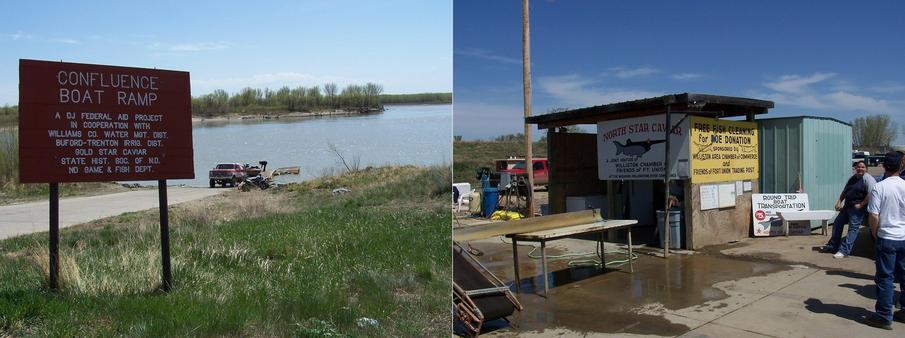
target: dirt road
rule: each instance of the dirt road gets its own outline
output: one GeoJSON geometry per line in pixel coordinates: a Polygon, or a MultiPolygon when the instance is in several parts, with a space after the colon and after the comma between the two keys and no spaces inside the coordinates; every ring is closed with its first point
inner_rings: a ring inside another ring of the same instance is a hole
{"type": "MultiPolygon", "coordinates": [[[[138,211],[158,207],[158,189],[149,189],[95,196],[60,199],[59,224],[61,228],[83,223],[93,220],[117,215],[127,212],[138,211]]],[[[0,240],[23,234],[45,231],[49,229],[49,201],[44,201],[4,206],[0,206],[0,240]]],[[[176,204],[218,194],[227,190],[220,189],[169,187],[167,192],[169,205],[176,204]]]]}

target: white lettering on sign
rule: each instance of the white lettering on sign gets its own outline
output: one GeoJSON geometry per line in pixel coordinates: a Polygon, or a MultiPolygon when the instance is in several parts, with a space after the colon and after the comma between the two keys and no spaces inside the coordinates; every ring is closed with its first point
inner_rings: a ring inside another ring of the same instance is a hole
{"type": "Polygon", "coordinates": [[[101,90],[86,90],[72,89],[60,88],[59,93],[59,103],[86,103],[90,104],[94,103],[99,104],[101,103],[101,96],[104,92],[101,90]]]}
{"type": "Polygon", "coordinates": [[[157,94],[152,92],[150,93],[141,93],[129,92],[117,91],[117,103],[121,105],[134,106],[149,106],[154,103],[157,99],[157,94]]]}
{"type": "Polygon", "coordinates": [[[777,214],[778,212],[793,211],[804,211],[809,210],[808,194],[752,194],[753,232],[755,236],[773,236],[783,234],[782,223],[777,214]]]}
{"type": "Polygon", "coordinates": [[[152,69],[30,60],[21,59],[19,63],[19,84],[21,121],[19,135],[19,178],[21,183],[127,181],[137,180],[190,178],[194,177],[192,162],[190,81],[188,72],[152,69]]]}
{"type": "MultiPolygon", "coordinates": [[[[53,139],[56,147],[72,149],[68,152],[73,156],[59,158],[60,165],[68,166],[67,172],[73,174],[150,173],[154,171],[154,167],[161,164],[161,158],[149,152],[149,149],[162,148],[168,136],[166,131],[154,131],[159,129],[158,125],[164,121],[163,114],[116,114],[100,112],[54,112],[53,117],[58,120],[72,121],[72,127],[80,127],[86,130],[60,128],[47,130],[47,137],[53,139]],[[124,121],[136,121],[131,123],[124,121]]],[[[135,103],[139,105],[151,102],[136,98],[135,103]]],[[[83,78],[77,81],[87,80],[83,78]]]]}

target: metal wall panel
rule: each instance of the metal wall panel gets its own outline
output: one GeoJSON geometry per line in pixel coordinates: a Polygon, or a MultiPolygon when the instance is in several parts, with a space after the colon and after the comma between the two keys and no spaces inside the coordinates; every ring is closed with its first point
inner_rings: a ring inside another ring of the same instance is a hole
{"type": "Polygon", "coordinates": [[[851,174],[851,160],[852,133],[850,125],[833,119],[817,117],[790,117],[758,120],[760,136],[761,160],[761,178],[760,185],[762,193],[780,193],[795,192],[799,187],[799,176],[802,181],[801,186],[808,195],[811,210],[832,210],[835,202],[846,180],[851,174]]]}
{"type": "Polygon", "coordinates": [[[809,194],[809,201],[812,209],[818,210],[833,210],[834,205],[848,178],[852,175],[851,166],[852,133],[851,126],[830,119],[807,118],[803,120],[804,139],[803,150],[803,162],[804,172],[805,192],[809,194]]]}
{"type": "Polygon", "coordinates": [[[760,138],[759,142],[760,152],[760,168],[761,172],[760,189],[761,193],[784,193],[796,191],[799,187],[798,178],[801,171],[801,151],[802,128],[801,118],[788,118],[784,119],[767,119],[758,121],[760,138]]]}

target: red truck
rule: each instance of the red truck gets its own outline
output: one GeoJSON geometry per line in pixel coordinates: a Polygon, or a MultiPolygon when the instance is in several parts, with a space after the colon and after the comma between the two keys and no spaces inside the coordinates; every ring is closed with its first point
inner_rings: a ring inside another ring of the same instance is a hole
{"type": "MultiPolygon", "coordinates": [[[[524,158],[511,158],[509,159],[505,159],[495,160],[496,172],[500,173],[501,177],[501,184],[508,184],[507,179],[503,176],[509,176],[509,181],[513,181],[516,176],[527,176],[524,158]]],[[[549,162],[546,158],[533,158],[534,186],[545,186],[548,184],[549,162]]]]}
{"type": "Polygon", "coordinates": [[[225,187],[228,185],[232,187],[245,180],[247,176],[246,168],[244,165],[237,163],[219,163],[214,168],[209,171],[209,177],[210,187],[213,188],[218,184],[225,187]]]}

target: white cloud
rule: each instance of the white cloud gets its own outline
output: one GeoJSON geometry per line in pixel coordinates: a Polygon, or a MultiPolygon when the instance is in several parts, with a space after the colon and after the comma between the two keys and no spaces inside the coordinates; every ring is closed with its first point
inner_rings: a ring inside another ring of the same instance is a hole
{"type": "Polygon", "coordinates": [[[196,51],[200,51],[217,50],[229,48],[230,44],[223,42],[203,42],[201,43],[197,43],[189,44],[191,43],[177,44],[170,47],[169,46],[169,50],[174,51],[188,51],[192,52],[196,51]]]}
{"type": "Polygon", "coordinates": [[[0,36],[5,36],[15,41],[24,40],[34,40],[42,42],[62,43],[69,44],[80,44],[79,40],[68,38],[51,38],[36,36],[29,34],[21,32],[17,32],[12,34],[4,34],[0,36]]]}
{"type": "Polygon", "coordinates": [[[8,36],[13,40],[23,40],[32,39],[33,37],[32,35],[23,33],[22,32],[19,32],[15,33],[6,35],[8,36]]]}
{"type": "Polygon", "coordinates": [[[643,76],[646,76],[662,72],[658,69],[647,67],[630,68],[620,67],[615,67],[609,69],[616,77],[621,79],[625,79],[643,76]]]}
{"type": "Polygon", "coordinates": [[[884,113],[889,111],[891,107],[886,100],[872,98],[872,97],[857,95],[840,91],[823,95],[823,98],[830,104],[841,108],[847,110],[857,111],[858,110],[879,113],[884,113]]]}
{"type": "Polygon", "coordinates": [[[68,39],[65,38],[61,39],[52,39],[49,41],[62,43],[69,44],[80,44],[80,41],[73,39],[68,39]]]}
{"type": "Polygon", "coordinates": [[[876,92],[885,93],[894,93],[901,92],[905,91],[905,85],[898,83],[890,82],[886,82],[875,86],[870,87],[869,89],[876,92]]]}
{"type": "Polygon", "coordinates": [[[848,92],[837,91],[837,92],[818,94],[800,95],[780,93],[771,93],[754,95],[776,102],[779,105],[788,105],[825,112],[856,112],[887,113],[892,110],[892,105],[886,100],[848,93],[848,92]]]}
{"type": "Polygon", "coordinates": [[[220,42],[206,42],[190,43],[168,44],[157,42],[153,42],[146,45],[147,48],[155,50],[164,50],[172,52],[195,52],[227,49],[231,47],[231,43],[219,41],[220,42]]]}
{"type": "Polygon", "coordinates": [[[467,48],[465,49],[456,49],[454,53],[461,55],[476,57],[494,61],[512,64],[522,64],[522,60],[518,58],[513,58],[511,57],[498,55],[486,50],[478,48],[467,48]]]}
{"type": "Polygon", "coordinates": [[[680,73],[676,74],[672,74],[671,78],[678,80],[687,80],[696,79],[700,78],[704,76],[703,74],[693,73],[680,73]]]}
{"type": "MultiPolygon", "coordinates": [[[[892,97],[878,97],[866,95],[859,92],[859,87],[847,80],[835,78],[837,73],[816,73],[810,76],[792,75],[785,75],[774,81],[765,83],[764,86],[775,91],[759,95],[775,102],[779,105],[787,105],[822,112],[845,113],[894,113],[899,105],[895,102],[902,101],[892,97]]],[[[890,89],[889,93],[896,91],[896,83],[886,83],[885,86],[871,87],[876,91],[876,89],[890,89]]]]}
{"type": "Polygon", "coordinates": [[[579,107],[592,106],[659,96],[663,94],[645,90],[597,87],[595,82],[575,74],[568,75],[542,77],[538,78],[538,86],[540,90],[558,100],[558,104],[562,106],[579,107]]]}
{"type": "Polygon", "coordinates": [[[776,91],[786,93],[796,93],[798,94],[807,92],[810,88],[810,86],[831,78],[835,77],[836,73],[816,73],[810,76],[803,77],[799,75],[782,75],[777,81],[765,83],[765,86],[776,91]]]}

